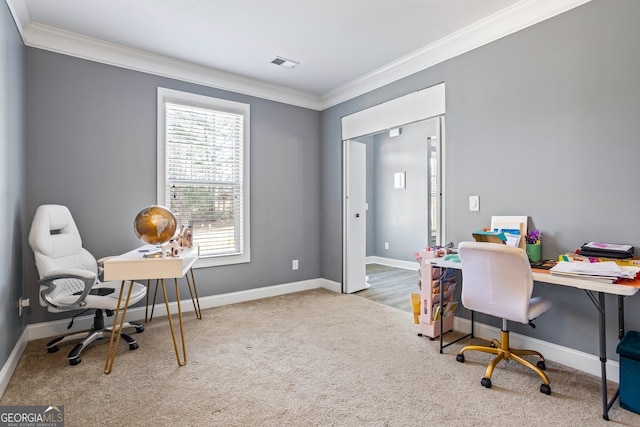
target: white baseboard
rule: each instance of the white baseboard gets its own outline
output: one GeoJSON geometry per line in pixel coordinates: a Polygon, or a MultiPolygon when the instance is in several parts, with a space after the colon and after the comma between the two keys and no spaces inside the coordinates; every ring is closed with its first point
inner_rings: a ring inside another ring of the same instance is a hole
{"type": "MultiPolygon", "coordinates": [[[[342,287],[340,283],[324,279],[313,279],[303,281],[204,297],[199,300],[201,309],[206,309],[231,304],[292,293],[319,288],[324,288],[339,293],[342,287]]],[[[597,356],[518,334],[510,333],[510,342],[515,347],[528,347],[535,348],[545,355],[545,359],[565,365],[595,376],[600,377],[600,362],[597,356]]],[[[2,396],[29,341],[33,340],[61,335],[68,332],[67,327],[69,319],[54,321],[28,325],[20,337],[7,361],[0,371],[0,397],[2,396]]],[[[489,340],[499,335],[500,329],[493,327],[475,321],[475,336],[489,340]]],[[[614,361],[608,361],[606,365],[608,380],[619,383],[619,363],[614,361]]],[[[74,330],[80,331],[91,328],[93,316],[81,316],[74,321],[74,330]]],[[[127,319],[135,321],[144,319],[145,307],[137,307],[128,310],[127,319]]],[[[456,317],[453,328],[458,331],[470,331],[470,320],[456,317]]],[[[184,313],[194,311],[193,303],[189,300],[181,300],[181,307],[184,313]]],[[[162,316],[167,315],[165,304],[156,304],[153,316],[162,316]]],[[[177,309],[177,302],[170,302],[170,309],[174,314],[177,309]]],[[[373,262],[384,264],[377,260],[373,262]]]]}
{"type": "MultiPolygon", "coordinates": [[[[340,283],[324,279],[308,280],[229,293],[204,297],[199,299],[201,310],[220,306],[303,291],[318,288],[324,288],[338,293],[342,292],[340,283]]],[[[70,319],[65,319],[28,325],[17,342],[9,358],[0,371],[0,397],[2,396],[29,341],[39,339],[58,336],[70,332],[67,328],[70,319]]],[[[94,316],[83,316],[75,318],[73,330],[77,331],[88,330],[92,325],[94,316]]],[[[145,307],[136,307],[128,310],[127,319],[133,321],[142,321],[145,316],[145,307]]],[[[190,299],[181,300],[181,307],[183,312],[191,312],[195,310],[190,299]]],[[[165,316],[167,312],[164,302],[155,305],[154,316],[165,316]]],[[[172,313],[177,312],[177,303],[172,301],[169,305],[172,313]]]]}
{"type": "Polygon", "coordinates": [[[25,329],[13,349],[7,361],[0,371],[0,398],[3,395],[26,347],[28,342],[27,335],[27,330],[25,329]]]}
{"type": "MultiPolygon", "coordinates": [[[[601,364],[598,356],[586,353],[573,349],[515,333],[510,332],[510,346],[517,348],[531,348],[542,353],[547,360],[571,367],[580,371],[599,377],[601,376],[601,364]]],[[[500,328],[495,327],[480,323],[475,321],[475,336],[488,341],[500,337],[500,328]]],[[[619,362],[608,360],[606,363],[606,370],[607,380],[617,383],[619,383],[619,362]]],[[[454,330],[463,332],[471,330],[471,320],[462,318],[455,317],[454,322],[454,330]]]]}
{"type": "Polygon", "coordinates": [[[366,258],[366,263],[369,264],[374,263],[393,267],[411,270],[416,271],[421,267],[417,261],[415,262],[394,259],[375,256],[370,256],[366,258]]]}
{"type": "MultiPolygon", "coordinates": [[[[303,291],[322,287],[337,292],[341,292],[341,284],[323,279],[313,279],[309,280],[265,287],[199,298],[200,308],[206,309],[231,304],[303,291]]],[[[27,339],[32,340],[56,336],[68,333],[67,327],[69,319],[60,320],[28,325],[27,330],[27,339]]],[[[74,330],[81,331],[91,327],[93,320],[93,316],[78,316],[74,321],[74,330]]],[[[133,321],[142,321],[145,317],[145,307],[137,307],[127,310],[127,319],[133,321]]],[[[194,311],[194,306],[190,299],[181,299],[181,308],[184,313],[194,311]]],[[[167,316],[167,311],[164,303],[155,304],[154,316],[167,316]]],[[[172,313],[177,313],[177,302],[170,302],[169,307],[172,313]]]]}
{"type": "MultiPolygon", "coordinates": [[[[542,353],[547,360],[569,366],[586,373],[599,377],[601,373],[600,357],[530,337],[510,332],[510,342],[514,348],[534,348],[542,353]]],[[[400,268],[415,270],[419,269],[419,264],[411,262],[374,256],[366,258],[366,263],[375,263],[400,268]]],[[[487,325],[475,321],[475,336],[482,339],[490,340],[500,336],[500,329],[487,325]]],[[[608,360],[606,364],[606,372],[608,380],[619,383],[619,362],[608,360]]],[[[458,331],[470,331],[470,320],[456,317],[454,323],[454,329],[458,331]]]]}

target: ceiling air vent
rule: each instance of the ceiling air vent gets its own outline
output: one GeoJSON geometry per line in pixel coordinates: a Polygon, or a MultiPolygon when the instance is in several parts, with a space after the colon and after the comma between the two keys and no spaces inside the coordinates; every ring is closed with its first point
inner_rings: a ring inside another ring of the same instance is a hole
{"type": "Polygon", "coordinates": [[[299,63],[288,59],[277,56],[270,63],[275,64],[281,66],[285,68],[291,69],[298,65],[299,65],[299,63]]]}

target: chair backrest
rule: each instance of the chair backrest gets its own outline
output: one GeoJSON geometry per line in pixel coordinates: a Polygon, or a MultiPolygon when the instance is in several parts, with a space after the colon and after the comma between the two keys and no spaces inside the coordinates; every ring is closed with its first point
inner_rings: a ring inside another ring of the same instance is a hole
{"type": "MultiPolygon", "coordinates": [[[[29,244],[34,253],[36,268],[41,279],[50,276],[53,271],[71,269],[87,270],[97,274],[97,261],[87,250],[82,247],[82,241],[76,225],[68,208],[61,205],[41,205],[37,209],[33,219],[29,235],[29,244]]],[[[69,279],[56,280],[56,288],[50,296],[54,300],[61,296],[71,295],[84,289],[84,284],[81,280],[69,279]]],[[[42,306],[47,306],[41,295],[40,301],[42,306]]]]}
{"type": "Polygon", "coordinates": [[[526,253],[523,249],[495,243],[469,242],[461,242],[458,247],[462,268],[463,279],[462,288],[462,303],[468,309],[524,324],[529,322],[528,312],[533,289],[533,279],[530,264],[526,253]]]}

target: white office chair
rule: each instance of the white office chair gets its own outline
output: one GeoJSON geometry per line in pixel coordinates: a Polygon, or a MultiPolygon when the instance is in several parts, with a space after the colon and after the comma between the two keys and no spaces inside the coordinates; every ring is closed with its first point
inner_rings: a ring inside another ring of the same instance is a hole
{"type": "MultiPolygon", "coordinates": [[[[104,312],[110,317],[116,309],[121,286],[121,282],[100,282],[97,276],[98,266],[94,257],[83,247],[79,232],[68,208],[60,205],[42,205],[36,209],[29,235],[29,243],[34,253],[36,266],[41,280],[37,281],[40,286],[39,299],[42,306],[55,313],[73,310],[85,310],[73,316],[69,326],[70,329],[75,317],[89,310],[95,310],[94,322],[91,330],[58,337],[47,344],[48,352],[53,353],[59,350],[58,345],[68,341],[82,339],[68,355],[69,363],[74,366],[81,362],[80,353],[88,345],[97,339],[110,337],[112,328],[104,326],[104,312]]],[[[147,287],[134,282],[129,305],[135,304],[145,296],[147,287]]],[[[139,347],[135,339],[123,333],[122,338],[128,343],[131,351],[139,347]]],[[[123,327],[134,327],[139,334],[145,328],[140,324],[127,321],[123,327]]],[[[126,283],[124,291],[129,291],[126,283]]]]}
{"type": "Polygon", "coordinates": [[[491,387],[491,376],[496,365],[502,360],[511,359],[535,371],[544,380],[539,390],[549,396],[551,389],[547,375],[542,371],[546,369],[544,357],[538,351],[514,349],[509,347],[509,334],[507,321],[514,321],[533,326],[532,321],[551,307],[550,301],[539,297],[532,297],[533,281],[529,260],[523,249],[495,243],[461,242],[459,248],[463,276],[461,300],[464,306],[470,310],[502,318],[501,342],[493,339],[490,346],[469,345],[461,349],[457,356],[457,361],[465,362],[464,352],[474,350],[497,355],[487,368],[485,376],[480,383],[487,388],[491,387]],[[528,355],[534,355],[540,358],[536,366],[522,357],[528,355]]]}

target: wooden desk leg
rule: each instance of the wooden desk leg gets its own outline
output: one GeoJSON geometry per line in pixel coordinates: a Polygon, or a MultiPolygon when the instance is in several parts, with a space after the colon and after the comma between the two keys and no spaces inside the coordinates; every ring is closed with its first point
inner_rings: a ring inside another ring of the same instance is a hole
{"type": "Polygon", "coordinates": [[[186,274],[185,276],[190,294],[194,308],[195,314],[198,319],[202,319],[202,317],[196,285],[193,269],[190,269],[191,281],[189,278],[189,274],[186,274]]]}
{"type": "Polygon", "coordinates": [[[164,279],[160,279],[160,284],[161,282],[166,307],[168,320],[175,352],[176,354],[177,362],[179,366],[183,366],[187,363],[186,351],[186,347],[184,339],[182,316],[177,278],[174,278],[178,311],[179,326],[181,338],[182,348],[182,353],[183,357],[181,361],[180,352],[179,352],[169,306],[164,279]]]}
{"type": "Polygon", "coordinates": [[[109,374],[112,370],[113,365],[115,361],[118,346],[122,331],[125,321],[127,309],[128,308],[134,282],[130,280],[129,288],[121,316],[119,326],[118,324],[118,320],[122,299],[123,292],[125,285],[124,279],[121,284],[121,288],[119,294],[117,307],[114,313],[114,321],[108,348],[104,371],[105,374],[109,374]]]}

